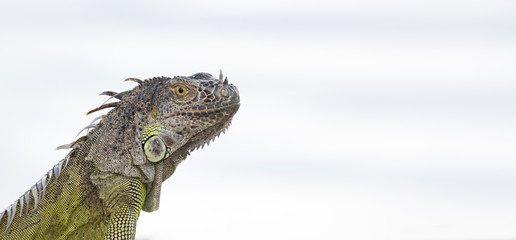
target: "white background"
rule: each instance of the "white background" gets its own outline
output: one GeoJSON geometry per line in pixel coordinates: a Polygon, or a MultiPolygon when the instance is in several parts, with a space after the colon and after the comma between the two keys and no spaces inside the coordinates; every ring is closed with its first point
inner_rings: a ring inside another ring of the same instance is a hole
{"type": "Polygon", "coordinates": [[[161,208],[155,213],[141,213],[136,239],[474,239],[516,239],[516,66],[516,3],[512,1],[314,1],[275,0],[245,1],[4,1],[0,2],[0,184],[0,207],[6,207],[28,189],[65,155],[66,151],[53,151],[56,146],[69,142],[96,116],[85,116],[86,112],[100,105],[107,98],[96,96],[104,90],[124,91],[135,84],[122,82],[124,78],[184,75],[205,71],[217,75],[220,67],[241,93],[241,107],[228,132],[208,147],[191,155],[163,186],[161,208]]]}

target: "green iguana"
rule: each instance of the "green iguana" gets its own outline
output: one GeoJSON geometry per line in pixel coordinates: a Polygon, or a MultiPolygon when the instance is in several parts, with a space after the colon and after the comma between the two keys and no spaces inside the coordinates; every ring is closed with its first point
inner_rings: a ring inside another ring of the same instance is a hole
{"type": "Polygon", "coordinates": [[[189,152],[203,146],[225,131],[239,107],[240,98],[237,89],[220,75],[219,80],[207,73],[198,73],[191,76],[159,77],[142,81],[138,79],[127,79],[140,83],[132,90],[118,93],[109,91],[102,93],[120,101],[103,104],[89,113],[105,108],[114,107],[106,115],[98,117],[93,124],[87,127],[93,129],[73,143],[63,146],[72,149],[69,154],[49,171],[30,189],[5,210],[0,213],[0,239],[134,239],[137,220],[141,210],[152,212],[159,208],[161,183],[172,175],[177,165],[186,158],[189,152]]]}

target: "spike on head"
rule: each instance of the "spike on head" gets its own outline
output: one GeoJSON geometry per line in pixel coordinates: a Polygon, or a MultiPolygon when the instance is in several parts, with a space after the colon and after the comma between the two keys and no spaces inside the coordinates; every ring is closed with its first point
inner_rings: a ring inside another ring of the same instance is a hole
{"type": "Polygon", "coordinates": [[[135,82],[139,84],[142,84],[143,82],[143,81],[137,78],[128,78],[123,81],[131,81],[135,82]]]}
{"type": "Polygon", "coordinates": [[[113,97],[114,96],[119,93],[112,91],[105,91],[101,93],[98,95],[102,95],[100,96],[104,95],[113,97]]]}
{"type": "Polygon", "coordinates": [[[118,102],[113,102],[111,103],[110,103],[102,105],[99,107],[89,111],[85,114],[88,115],[94,112],[107,108],[114,107],[118,107],[120,103],[118,102]]]}

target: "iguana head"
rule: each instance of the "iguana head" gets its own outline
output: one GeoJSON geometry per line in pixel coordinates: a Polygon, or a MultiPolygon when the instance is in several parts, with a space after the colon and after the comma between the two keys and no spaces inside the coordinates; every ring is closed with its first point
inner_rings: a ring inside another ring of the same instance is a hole
{"type": "Polygon", "coordinates": [[[199,73],[189,77],[176,76],[161,83],[153,94],[149,116],[143,126],[142,144],[146,158],[149,162],[156,163],[165,159],[181,148],[182,151],[191,151],[211,141],[229,126],[231,119],[239,107],[239,95],[235,86],[222,79],[215,79],[208,73],[199,73]]]}
{"type": "MultiPolygon", "coordinates": [[[[161,185],[174,171],[176,167],[191,151],[203,146],[211,141],[227,128],[239,107],[240,98],[236,88],[220,75],[218,79],[207,73],[198,73],[191,76],[177,76],[172,78],[162,77],[150,79],[143,81],[135,79],[141,84],[132,90],[120,93],[105,92],[121,101],[104,106],[116,108],[109,112],[87,137],[96,139],[93,142],[95,150],[93,155],[87,157],[95,163],[96,168],[102,172],[110,172],[120,174],[129,177],[137,177],[147,184],[147,194],[143,210],[148,211],[158,210],[161,185]]],[[[103,106],[94,110],[103,109],[103,106]]]]}

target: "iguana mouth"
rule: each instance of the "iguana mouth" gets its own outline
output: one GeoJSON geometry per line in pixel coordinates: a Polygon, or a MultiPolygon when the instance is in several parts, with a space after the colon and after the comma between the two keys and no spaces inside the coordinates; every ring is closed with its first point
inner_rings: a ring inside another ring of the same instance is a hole
{"type": "Polygon", "coordinates": [[[238,109],[240,105],[239,97],[237,96],[236,98],[225,104],[217,104],[209,106],[203,106],[202,108],[196,109],[190,109],[178,111],[164,117],[163,120],[165,120],[171,117],[181,115],[185,116],[200,115],[212,114],[220,112],[230,110],[228,109],[236,108],[238,109]]]}

